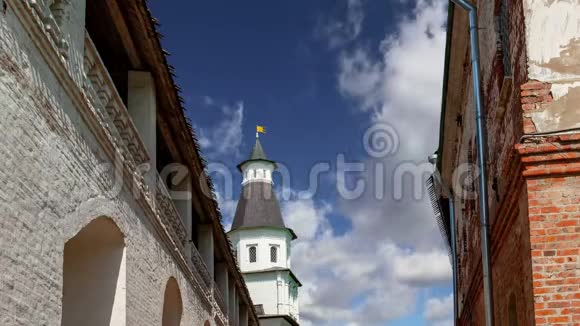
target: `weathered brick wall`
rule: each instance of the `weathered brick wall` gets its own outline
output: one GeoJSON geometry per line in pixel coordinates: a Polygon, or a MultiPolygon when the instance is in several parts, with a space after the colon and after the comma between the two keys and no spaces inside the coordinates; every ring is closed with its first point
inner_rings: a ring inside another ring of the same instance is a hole
{"type": "Polygon", "coordinates": [[[9,6],[5,14],[0,12],[0,153],[3,165],[0,171],[0,273],[0,325],[60,325],[63,278],[63,252],[65,243],[93,219],[102,216],[110,217],[124,234],[127,251],[127,325],[161,325],[164,291],[167,280],[172,276],[178,280],[183,302],[182,325],[202,325],[205,320],[212,320],[211,309],[186,278],[169,253],[170,248],[162,242],[137,200],[126,188],[117,196],[111,197],[107,195],[114,178],[110,173],[98,173],[98,167],[111,162],[63,86],[59,82],[14,14],[9,6]]]}
{"type": "Polygon", "coordinates": [[[530,223],[532,248],[533,276],[536,316],[536,325],[544,325],[580,323],[580,239],[579,235],[580,195],[580,176],[571,176],[563,178],[548,178],[541,180],[529,180],[530,223]]]}
{"type": "Polygon", "coordinates": [[[516,147],[524,167],[523,174],[527,182],[529,209],[529,220],[533,278],[533,287],[536,325],[576,325],[580,324],[580,229],[580,73],[578,67],[580,54],[577,50],[580,33],[580,2],[559,0],[552,1],[523,0],[527,41],[528,75],[525,83],[521,85],[521,108],[524,121],[523,128],[526,135],[516,147]]]}
{"type": "MultiPolygon", "coordinates": [[[[505,220],[507,226],[500,231],[500,227],[494,228],[492,253],[493,257],[493,273],[494,291],[495,321],[497,325],[511,325],[510,320],[514,318],[518,321],[519,325],[533,325],[534,316],[533,311],[534,307],[531,299],[532,293],[532,275],[530,255],[529,227],[527,217],[527,210],[528,202],[524,186],[519,178],[520,185],[513,191],[513,197],[507,198],[498,217],[505,220]]],[[[483,323],[483,319],[479,320],[483,323]]]]}
{"type": "MultiPolygon", "coordinates": [[[[520,325],[574,325],[580,323],[580,264],[578,260],[580,244],[579,207],[580,187],[580,136],[572,130],[570,135],[532,135],[537,132],[554,131],[577,126],[580,121],[577,110],[580,100],[577,96],[580,72],[574,64],[578,59],[578,55],[568,50],[569,46],[565,38],[578,33],[578,25],[570,22],[578,21],[578,11],[570,10],[579,5],[568,1],[508,1],[508,15],[509,55],[512,71],[512,91],[503,99],[505,69],[500,56],[505,49],[497,49],[498,36],[495,25],[501,0],[491,1],[478,1],[483,97],[488,134],[488,180],[491,233],[492,269],[496,325],[505,325],[516,319],[520,325]],[[531,62],[529,51],[533,52],[531,62]]],[[[483,325],[484,321],[478,193],[475,182],[471,189],[476,195],[460,200],[455,210],[460,212],[457,224],[459,277],[460,325],[483,325]]],[[[463,65],[462,80],[453,82],[459,87],[449,91],[462,94],[456,122],[446,119],[446,124],[456,123],[455,144],[448,142],[443,146],[453,146],[457,151],[443,151],[455,154],[453,166],[443,173],[448,176],[463,163],[476,164],[477,156],[469,50],[452,46],[452,51],[465,51],[464,61],[451,64],[463,65]]],[[[455,8],[456,21],[460,21],[457,16],[461,9],[455,8]]],[[[477,177],[476,172],[470,172],[471,176],[477,177]]]]}
{"type": "MultiPolygon", "coordinates": [[[[488,180],[492,266],[496,323],[500,325],[507,324],[511,315],[510,307],[516,306],[516,316],[522,325],[530,325],[533,320],[533,301],[526,299],[532,297],[530,247],[525,182],[520,173],[521,165],[513,147],[519,140],[522,134],[522,121],[519,86],[526,81],[527,70],[525,52],[524,18],[522,3],[517,1],[508,1],[509,18],[508,23],[509,49],[499,48],[498,20],[500,1],[478,1],[480,33],[482,91],[488,134],[488,180]],[[506,81],[502,59],[502,51],[508,51],[512,72],[511,81],[506,81]],[[511,82],[513,91],[501,102],[500,95],[506,82],[511,82]]],[[[479,197],[477,189],[477,171],[473,166],[470,173],[474,179],[471,186],[466,187],[471,196],[465,195],[456,207],[456,211],[460,213],[457,223],[458,241],[460,325],[483,325],[485,320],[483,301],[483,287],[480,240],[479,197]]],[[[469,48],[463,58],[464,71],[462,75],[461,89],[462,101],[457,120],[460,125],[457,132],[457,147],[454,169],[464,163],[476,165],[477,153],[474,110],[469,48]]],[[[455,15],[466,15],[461,8],[455,7],[455,15]]],[[[468,28],[467,25],[453,28],[468,28]]]]}
{"type": "Polygon", "coordinates": [[[527,182],[529,209],[528,208],[530,233],[536,325],[575,325],[580,323],[580,160],[580,133],[542,138],[543,142],[519,144],[517,148],[525,165],[524,173],[527,182]]]}

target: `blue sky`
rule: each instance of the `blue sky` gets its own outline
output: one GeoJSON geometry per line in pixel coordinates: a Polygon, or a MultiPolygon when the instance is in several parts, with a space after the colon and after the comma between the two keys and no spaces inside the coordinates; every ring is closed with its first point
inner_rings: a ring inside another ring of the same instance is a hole
{"type": "Polygon", "coordinates": [[[303,325],[450,325],[450,266],[426,198],[412,196],[412,178],[398,178],[397,170],[406,163],[412,173],[425,171],[426,157],[437,148],[446,15],[445,3],[437,0],[325,0],[301,1],[203,1],[151,1],[152,14],[160,20],[164,47],[173,54],[168,59],[175,67],[191,121],[195,127],[204,156],[211,166],[226,167],[234,176],[232,196],[219,174],[213,175],[225,224],[230,224],[241,180],[234,167],[247,156],[254,142],[255,124],[265,125],[268,132],[260,138],[268,156],[282,164],[290,172],[290,183],[276,179],[278,192],[290,195],[282,203],[286,222],[297,231],[299,238],[293,246],[293,267],[305,285],[301,290],[301,320],[303,325]],[[345,198],[337,172],[339,154],[348,162],[358,162],[366,171],[347,174],[345,187],[352,190],[361,179],[368,186],[355,199],[345,198]],[[309,173],[316,163],[328,163],[330,171],[319,176],[316,191],[301,193],[311,185],[309,173]],[[374,156],[372,147],[382,145],[365,139],[374,129],[386,133],[386,152],[374,156]],[[375,187],[380,182],[384,183],[385,198],[376,198],[375,187]],[[402,197],[393,198],[398,189],[404,189],[402,197]]]}

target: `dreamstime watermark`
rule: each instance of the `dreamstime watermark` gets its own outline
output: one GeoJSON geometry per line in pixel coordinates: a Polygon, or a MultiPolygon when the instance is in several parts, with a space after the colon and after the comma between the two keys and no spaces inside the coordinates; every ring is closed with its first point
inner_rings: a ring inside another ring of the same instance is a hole
{"type": "Polygon", "coordinates": [[[383,158],[394,155],[399,151],[400,142],[398,133],[394,127],[386,123],[376,123],[366,130],[363,136],[363,146],[368,155],[374,158],[383,158]]]}
{"type": "MultiPolygon", "coordinates": [[[[400,152],[404,146],[395,127],[387,123],[378,123],[369,127],[362,136],[362,145],[367,155],[359,159],[349,159],[345,153],[339,153],[331,160],[314,162],[306,173],[297,173],[282,163],[277,163],[277,168],[274,173],[279,199],[284,201],[294,199],[310,199],[320,192],[322,182],[335,184],[337,196],[345,200],[356,200],[362,198],[378,200],[390,199],[397,201],[420,201],[427,197],[425,180],[435,172],[435,166],[427,161],[417,161],[405,160],[405,154],[400,152]],[[293,185],[299,176],[301,180],[307,174],[307,189],[297,190],[293,185]]],[[[94,168],[90,170],[90,179],[96,181],[106,198],[111,199],[120,196],[124,189],[129,191],[134,197],[163,195],[175,201],[191,200],[194,193],[201,193],[209,198],[215,198],[209,177],[213,178],[213,184],[218,185],[220,200],[236,200],[239,195],[235,190],[242,174],[235,168],[221,162],[209,162],[206,166],[205,173],[194,178],[187,166],[177,163],[155,166],[149,163],[135,164],[133,171],[127,168],[128,153],[115,152],[113,161],[96,162],[89,150],[85,148],[87,164],[93,163],[94,168]]],[[[476,188],[474,184],[479,175],[477,166],[473,164],[461,164],[453,171],[451,179],[451,188],[457,198],[472,199],[476,198],[476,188]]],[[[37,153],[46,153],[48,161],[58,164],[61,158],[78,156],[78,144],[56,133],[48,135],[37,153]]],[[[51,181],[53,176],[47,173],[45,182],[58,182],[58,177],[51,181]]],[[[260,191],[261,196],[272,196],[273,191],[260,191]]]]}
{"type": "MultiPolygon", "coordinates": [[[[338,195],[344,200],[356,200],[363,197],[378,200],[382,200],[389,196],[394,201],[412,200],[419,201],[424,199],[427,195],[425,180],[434,173],[436,167],[425,159],[424,161],[397,160],[401,145],[399,135],[395,127],[387,123],[377,123],[368,128],[364,133],[362,139],[363,148],[368,156],[360,160],[348,160],[344,153],[338,153],[333,160],[314,162],[308,172],[308,187],[303,190],[294,190],[292,182],[296,176],[287,165],[278,162],[275,173],[277,184],[281,190],[279,195],[281,200],[300,199],[310,199],[319,192],[321,179],[334,181],[338,195]]],[[[479,175],[478,168],[475,164],[465,163],[458,166],[452,175],[452,183],[451,187],[458,198],[471,199],[475,198],[476,194],[474,182],[479,175]]],[[[221,183],[221,199],[235,200],[237,194],[233,193],[235,176],[240,172],[234,171],[226,164],[217,162],[207,164],[206,173],[221,183]]],[[[270,192],[263,192],[263,196],[270,196],[270,192]]]]}

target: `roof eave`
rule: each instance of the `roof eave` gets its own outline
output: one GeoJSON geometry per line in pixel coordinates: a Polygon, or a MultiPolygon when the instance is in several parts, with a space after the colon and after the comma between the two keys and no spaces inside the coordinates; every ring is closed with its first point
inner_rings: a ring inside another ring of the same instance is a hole
{"type": "Polygon", "coordinates": [[[238,170],[241,172],[242,170],[242,168],[245,164],[253,162],[264,162],[273,164],[273,165],[276,170],[277,166],[277,163],[271,160],[265,159],[249,159],[244,161],[243,161],[237,165],[238,170]]]}
{"type": "Polygon", "coordinates": [[[285,320],[291,324],[293,326],[299,326],[298,322],[294,319],[291,317],[287,315],[259,315],[258,318],[261,319],[271,319],[280,318],[285,320]]]}
{"type": "Polygon", "coordinates": [[[439,134],[439,143],[437,151],[437,160],[436,167],[440,172],[442,168],[443,144],[444,140],[445,124],[445,119],[447,96],[449,77],[449,70],[451,49],[454,14],[454,3],[450,1],[448,7],[447,33],[446,38],[446,43],[444,65],[444,70],[442,90],[441,109],[440,127],[439,134]]]}
{"type": "Polygon", "coordinates": [[[281,228],[283,227],[269,226],[242,226],[240,227],[232,228],[227,232],[228,236],[229,234],[234,232],[235,231],[247,230],[256,229],[264,229],[262,228],[281,230],[285,230],[289,232],[291,236],[291,240],[294,240],[298,238],[296,234],[293,230],[293,229],[287,227],[281,228]]]}

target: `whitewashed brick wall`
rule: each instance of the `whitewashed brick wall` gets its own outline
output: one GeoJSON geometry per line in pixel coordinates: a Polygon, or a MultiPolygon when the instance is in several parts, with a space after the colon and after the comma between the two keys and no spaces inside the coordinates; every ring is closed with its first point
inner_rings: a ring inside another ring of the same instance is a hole
{"type": "MultiPolygon", "coordinates": [[[[80,112],[57,79],[9,5],[6,14],[0,13],[0,270],[0,325],[60,325],[63,276],[63,254],[65,242],[91,221],[100,216],[109,216],[124,234],[127,251],[127,325],[161,325],[164,291],[168,279],[172,276],[178,280],[183,302],[182,325],[202,325],[208,318],[214,326],[211,308],[184,276],[168,252],[169,248],[160,241],[159,236],[132,194],[125,189],[119,196],[108,198],[107,193],[112,178],[111,174],[98,175],[96,166],[110,161],[94,135],[86,125],[80,112]]],[[[71,50],[82,44],[81,36],[74,34],[71,50]]],[[[70,57],[77,66],[82,63],[82,53],[70,57]]]]}

